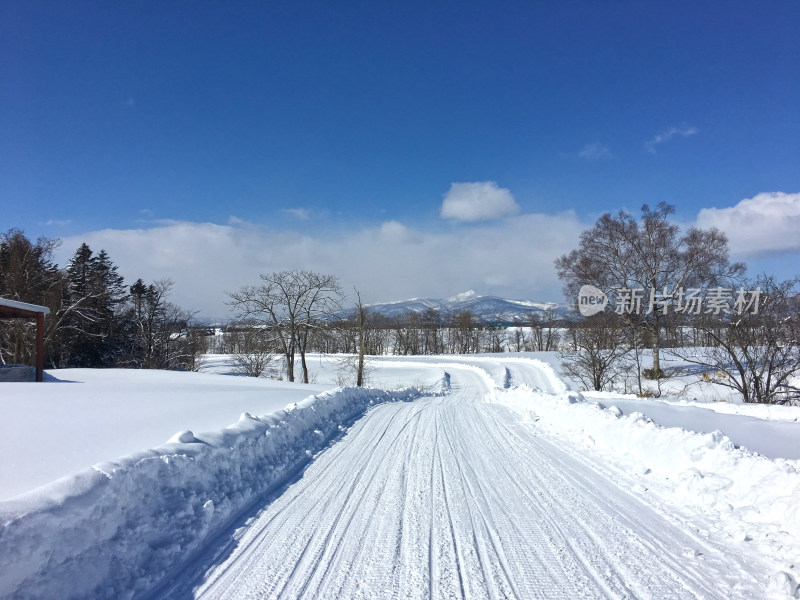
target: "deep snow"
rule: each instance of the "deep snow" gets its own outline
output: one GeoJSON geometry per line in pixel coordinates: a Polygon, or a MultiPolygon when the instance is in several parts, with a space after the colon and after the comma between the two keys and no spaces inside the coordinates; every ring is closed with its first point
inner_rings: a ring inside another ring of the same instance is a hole
{"type": "Polygon", "coordinates": [[[218,429],[236,421],[241,413],[266,414],[330,388],[330,385],[299,386],[278,381],[240,377],[221,377],[209,374],[115,369],[66,369],[48,372],[50,380],[41,384],[7,383],[0,385],[0,490],[0,500],[4,500],[92,465],[163,444],[178,430],[208,431],[218,429]]]}
{"type": "Polygon", "coordinates": [[[375,403],[410,400],[421,395],[417,390],[389,391],[346,389],[312,396],[283,410],[258,418],[244,412],[236,423],[220,431],[195,435],[187,430],[178,434],[172,443],[96,466],[0,504],[0,552],[3,568],[0,572],[0,597],[23,598],[133,598],[149,589],[195,551],[208,536],[218,531],[284,479],[297,471],[344,427],[375,403]]]}
{"type": "Polygon", "coordinates": [[[771,418],[757,417],[758,410],[747,411],[741,404],[738,412],[714,410],[721,403],[701,403],[667,399],[639,398],[632,396],[622,397],[614,393],[585,392],[586,399],[605,407],[618,407],[625,416],[637,413],[644,415],[663,427],[682,428],[698,433],[722,432],[736,445],[771,458],[800,459],[800,421],[797,416],[800,411],[797,407],[772,407],[771,418]]]}
{"type": "MultiPolygon", "coordinates": [[[[316,356],[310,362],[317,387],[218,375],[231,370],[225,357],[211,357],[204,373],[60,371],[55,374],[83,383],[3,384],[0,392],[7,419],[0,422],[0,443],[4,443],[3,478],[19,488],[46,480],[48,472],[68,477],[0,504],[0,597],[64,597],[65,581],[75,597],[131,597],[144,592],[250,507],[285,478],[293,474],[371,405],[418,397],[421,392],[388,393],[378,390],[349,390],[319,394],[340,378],[340,364],[330,357],[316,356]],[[170,438],[184,442],[161,445],[170,438]]],[[[763,584],[765,597],[787,597],[795,593],[800,542],[800,462],[753,455],[742,437],[756,418],[774,450],[787,455],[792,440],[777,444],[769,432],[795,426],[799,408],[780,410],[661,398],[658,402],[572,392],[557,376],[556,355],[525,355],[409,357],[373,359],[370,377],[374,385],[396,387],[410,384],[446,392],[445,372],[473,373],[472,386],[487,389],[482,401],[514,411],[518,427],[547,439],[576,460],[713,544],[724,544],[759,572],[749,574],[763,584]],[[718,415],[723,433],[694,433],[710,415],[718,415]]]]}
{"type": "MultiPolygon", "coordinates": [[[[538,427],[525,425],[501,403],[493,401],[491,391],[506,384],[505,372],[498,380],[475,366],[449,363],[451,394],[376,406],[273,501],[249,519],[248,523],[158,590],[155,597],[168,599],[311,598],[427,599],[432,598],[656,598],[660,600],[694,598],[753,598],[765,584],[763,563],[673,523],[668,513],[655,511],[539,434],[538,427]]],[[[516,379],[542,388],[539,394],[562,398],[561,385],[533,362],[513,365],[516,379]]]]}

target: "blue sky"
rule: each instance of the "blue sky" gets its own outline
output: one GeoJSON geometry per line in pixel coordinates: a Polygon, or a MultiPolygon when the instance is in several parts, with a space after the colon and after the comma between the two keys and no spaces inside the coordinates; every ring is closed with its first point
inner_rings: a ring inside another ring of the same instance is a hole
{"type": "Polygon", "coordinates": [[[204,3],[7,2],[0,7],[0,230],[19,226],[30,236],[62,237],[66,257],[85,239],[95,250],[105,247],[128,279],[168,277],[175,279],[177,299],[210,315],[224,314],[224,290],[253,282],[258,272],[297,267],[336,272],[374,301],[455,294],[466,289],[541,300],[562,299],[551,259],[576,246],[578,233],[604,212],[667,201],[675,205],[681,223],[725,226],[734,253],[755,268],[796,273],[800,200],[800,5],[790,2],[353,2],[204,3]]]}

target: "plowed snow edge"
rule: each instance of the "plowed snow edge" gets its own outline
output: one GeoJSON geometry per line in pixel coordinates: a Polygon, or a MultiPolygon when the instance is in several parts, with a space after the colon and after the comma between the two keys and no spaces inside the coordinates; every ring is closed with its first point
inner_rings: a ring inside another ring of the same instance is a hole
{"type": "Polygon", "coordinates": [[[409,400],[442,392],[447,386],[446,375],[439,390],[408,389],[395,391],[354,388],[340,389],[313,396],[280,411],[256,418],[244,412],[238,422],[227,428],[195,437],[190,431],[177,434],[166,445],[92,467],[0,505],[0,556],[4,557],[0,577],[0,598],[135,598],[148,590],[203,543],[292,473],[299,469],[347,424],[378,403],[409,400]]]}

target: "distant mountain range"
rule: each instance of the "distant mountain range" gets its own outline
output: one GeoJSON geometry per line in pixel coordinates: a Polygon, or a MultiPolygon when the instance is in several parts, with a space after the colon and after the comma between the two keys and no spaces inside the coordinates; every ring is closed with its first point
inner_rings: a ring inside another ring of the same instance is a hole
{"type": "MultiPolygon", "coordinates": [[[[369,310],[387,317],[393,317],[410,313],[420,314],[430,309],[435,309],[444,315],[448,315],[469,310],[476,319],[484,323],[512,323],[516,321],[523,321],[533,314],[545,317],[546,311],[554,311],[558,319],[574,320],[577,316],[577,312],[571,309],[569,305],[550,302],[541,303],[537,302],[505,299],[497,296],[479,295],[471,290],[446,299],[417,298],[402,301],[370,304],[365,305],[369,310]]],[[[214,319],[206,317],[197,320],[205,325],[229,323],[231,318],[214,319]]],[[[345,318],[353,312],[352,307],[346,307],[335,316],[345,318]]]]}
{"type": "Polygon", "coordinates": [[[511,300],[495,296],[489,296],[477,295],[473,290],[445,299],[413,299],[395,302],[370,304],[366,306],[370,310],[388,317],[392,317],[409,313],[422,313],[430,309],[434,309],[445,314],[451,314],[469,310],[479,320],[483,322],[511,322],[524,320],[533,314],[543,317],[546,311],[555,311],[557,318],[575,318],[568,305],[555,303],[540,303],[528,301],[511,300]]]}

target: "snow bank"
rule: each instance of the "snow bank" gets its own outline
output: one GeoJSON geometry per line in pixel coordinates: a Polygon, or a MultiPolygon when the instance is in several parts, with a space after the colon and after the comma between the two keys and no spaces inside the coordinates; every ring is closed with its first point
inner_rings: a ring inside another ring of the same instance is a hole
{"type": "MultiPolygon", "coordinates": [[[[620,398],[609,393],[599,392],[587,392],[583,394],[588,401],[595,402],[606,408],[617,407],[625,414],[641,413],[659,425],[666,427],[679,427],[698,433],[713,433],[719,430],[736,445],[761,454],[769,458],[800,459],[800,422],[783,418],[760,418],[750,414],[759,414],[754,411],[722,411],[709,408],[712,403],[687,403],[665,399],[620,398]]],[[[790,414],[800,414],[796,407],[772,407],[785,409],[790,414]]],[[[774,413],[761,412],[766,415],[774,413]]]]}
{"type": "Polygon", "coordinates": [[[689,401],[667,397],[664,400],[680,405],[695,406],[722,413],[746,416],[768,420],[800,422],[800,407],[796,406],[767,404],[719,402],[700,401],[696,400],[689,401]]]}
{"type": "Polygon", "coordinates": [[[635,479],[636,491],[652,493],[672,506],[702,514],[731,540],[755,544],[760,553],[781,564],[800,554],[800,461],[768,458],[735,447],[731,440],[719,432],[701,434],[674,427],[662,428],[637,411],[626,416],[618,407],[587,402],[578,391],[555,395],[542,394],[522,386],[505,391],[495,390],[488,400],[509,406],[534,423],[538,429],[558,439],[564,439],[588,450],[606,465],[616,465],[635,479]]]}
{"type": "MultiPolygon", "coordinates": [[[[281,411],[257,418],[245,413],[229,428],[195,436],[191,431],[179,431],[166,445],[96,466],[0,504],[0,598],[133,598],[149,589],[199,547],[205,538],[225,527],[262,496],[299,469],[343,427],[376,403],[412,400],[426,393],[416,389],[389,391],[354,388],[314,395],[281,411]]],[[[448,385],[445,377],[438,392],[448,385]]]]}
{"type": "MultiPolygon", "coordinates": [[[[0,389],[0,501],[8,500],[98,463],[161,445],[176,431],[186,428],[198,432],[215,430],[235,421],[245,411],[255,415],[267,414],[338,386],[300,384],[256,378],[144,369],[64,369],[45,372],[46,382],[37,386],[24,383],[2,383],[0,389]]],[[[408,387],[407,385],[382,386],[388,389],[408,387]]]]}

